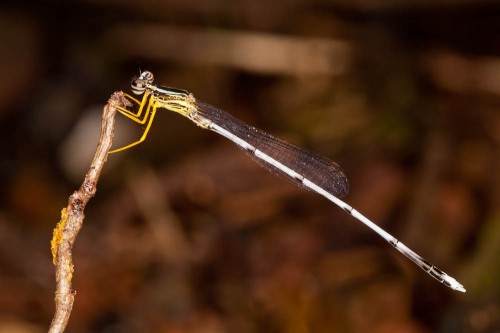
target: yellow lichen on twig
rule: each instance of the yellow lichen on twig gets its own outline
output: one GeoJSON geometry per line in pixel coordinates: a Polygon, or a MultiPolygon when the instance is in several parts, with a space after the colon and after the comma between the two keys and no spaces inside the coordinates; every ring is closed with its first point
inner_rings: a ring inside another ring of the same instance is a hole
{"type": "Polygon", "coordinates": [[[67,209],[63,208],[61,212],[61,219],[54,229],[53,234],[53,236],[51,242],[51,250],[53,258],[53,264],[56,265],[57,261],[57,250],[59,245],[62,241],[63,237],[63,230],[66,224],[67,218],[67,209]]]}

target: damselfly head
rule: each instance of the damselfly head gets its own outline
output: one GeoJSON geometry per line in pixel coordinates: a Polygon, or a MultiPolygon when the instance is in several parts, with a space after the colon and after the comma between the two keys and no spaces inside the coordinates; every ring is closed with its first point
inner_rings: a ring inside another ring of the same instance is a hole
{"type": "Polygon", "coordinates": [[[131,86],[133,94],[139,95],[143,94],[147,88],[147,85],[152,83],[154,78],[154,74],[148,71],[144,71],[138,76],[140,77],[134,77],[131,82],[131,86]]]}

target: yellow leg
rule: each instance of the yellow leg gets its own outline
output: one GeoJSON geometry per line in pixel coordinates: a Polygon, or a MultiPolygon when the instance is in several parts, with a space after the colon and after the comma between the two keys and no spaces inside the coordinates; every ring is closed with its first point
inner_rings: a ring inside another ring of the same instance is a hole
{"type": "Polygon", "coordinates": [[[122,114],[135,122],[142,124],[144,124],[145,123],[148,116],[148,111],[151,106],[152,102],[152,99],[149,99],[148,107],[147,108],[144,117],[144,119],[140,119],[142,113],[149,96],[149,94],[144,94],[142,101],[140,101],[131,96],[127,94],[125,94],[126,97],[131,100],[140,105],[139,110],[135,113],[123,108],[117,106],[117,110],[122,114]]]}
{"type": "Polygon", "coordinates": [[[149,131],[155,115],[156,114],[157,106],[153,100],[150,100],[147,107],[146,114],[143,120],[137,119],[130,117],[129,118],[139,123],[144,124],[148,118],[149,113],[150,114],[148,123],[147,124],[146,128],[143,133],[142,137],[138,140],[126,146],[110,151],[109,153],[114,153],[125,150],[139,144],[145,140],[149,131]],[[152,110],[150,113],[149,111],[152,106],[152,110]]]}

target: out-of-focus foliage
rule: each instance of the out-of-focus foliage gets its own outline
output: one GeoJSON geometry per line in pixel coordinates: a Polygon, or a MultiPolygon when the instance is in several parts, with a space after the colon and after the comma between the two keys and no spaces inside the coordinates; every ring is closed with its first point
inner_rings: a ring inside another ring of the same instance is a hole
{"type": "MultiPolygon", "coordinates": [[[[45,332],[53,315],[54,280],[49,243],[63,205],[83,179],[97,142],[102,107],[114,90],[129,91],[130,78],[144,68],[154,72],[159,83],[187,90],[199,98],[275,135],[329,156],[342,165],[351,182],[351,191],[345,200],[465,285],[467,294],[455,293],[430,278],[359,223],[321,197],[294,187],[260,168],[232,144],[174,114],[159,111],[146,142],[130,150],[110,156],[93,201],[87,206],[85,223],[74,247],[76,301],[68,329],[72,332],[490,332],[500,331],[499,285],[500,183],[500,7],[492,1],[321,1],[159,1],[4,2],[0,7],[0,118],[2,129],[0,228],[0,332],[45,332]]],[[[119,117],[115,137],[118,146],[136,140],[142,129],[119,117]]]]}

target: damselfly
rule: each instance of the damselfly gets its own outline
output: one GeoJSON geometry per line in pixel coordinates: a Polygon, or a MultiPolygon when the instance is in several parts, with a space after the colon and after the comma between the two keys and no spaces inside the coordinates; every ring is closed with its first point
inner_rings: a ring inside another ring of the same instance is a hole
{"type": "Polygon", "coordinates": [[[272,171],[289,179],[299,186],[315,192],[325,197],[371,229],[433,277],[445,285],[455,290],[463,292],[467,291],[460,283],[414,252],[387,232],[381,228],[343,201],[339,199],[348,193],[348,183],[347,178],[340,167],[334,162],[316,153],[303,149],[285,141],[277,138],[259,129],[248,125],[227,113],[215,107],[196,100],[192,94],[184,90],[161,86],[153,83],[154,77],[150,71],[145,71],[132,80],[131,86],[134,94],[143,96],[141,101],[129,95],[125,95],[140,106],[136,113],[122,108],[118,109],[123,115],[140,124],[146,124],[142,137],[136,142],[112,151],[117,152],[127,149],[144,141],[149,131],[158,107],[179,113],[191,120],[200,127],[211,130],[227,138],[246,151],[264,166],[272,171]]]}

